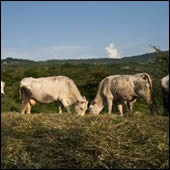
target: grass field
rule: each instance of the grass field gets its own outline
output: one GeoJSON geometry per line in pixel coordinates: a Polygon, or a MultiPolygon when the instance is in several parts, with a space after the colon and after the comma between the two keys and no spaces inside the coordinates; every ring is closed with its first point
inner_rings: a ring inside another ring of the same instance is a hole
{"type": "Polygon", "coordinates": [[[147,113],[136,112],[132,115],[121,117],[117,114],[108,115],[107,113],[96,116],[91,115],[79,116],[72,114],[64,113],[60,115],[56,113],[36,113],[29,115],[22,115],[16,112],[8,112],[4,113],[1,113],[1,169],[18,168],[16,169],[24,168],[34,169],[45,168],[114,168],[144,168],[148,169],[153,168],[169,168],[169,117],[163,116],[153,116],[146,112],[147,113]]]}

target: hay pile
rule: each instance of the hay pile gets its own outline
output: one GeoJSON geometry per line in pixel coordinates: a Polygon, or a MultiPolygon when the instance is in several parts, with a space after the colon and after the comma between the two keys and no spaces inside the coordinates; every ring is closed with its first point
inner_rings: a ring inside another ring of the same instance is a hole
{"type": "Polygon", "coordinates": [[[152,116],[148,114],[137,113],[129,117],[123,117],[105,114],[96,116],[87,115],[83,117],[66,113],[59,115],[55,113],[45,114],[45,113],[29,115],[21,115],[17,113],[1,113],[1,168],[30,168],[34,169],[43,168],[111,168],[169,168],[169,118],[160,116],[152,116]]]}

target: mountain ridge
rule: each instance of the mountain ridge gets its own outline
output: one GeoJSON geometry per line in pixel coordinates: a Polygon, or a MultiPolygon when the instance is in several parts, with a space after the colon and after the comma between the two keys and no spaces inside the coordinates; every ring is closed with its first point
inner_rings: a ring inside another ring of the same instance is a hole
{"type": "MultiPolygon", "coordinates": [[[[83,64],[81,63],[88,64],[108,64],[117,63],[117,64],[125,62],[135,62],[143,64],[148,63],[153,63],[156,57],[156,52],[151,52],[153,53],[147,53],[133,56],[129,57],[124,57],[120,59],[102,58],[83,59],[51,59],[43,61],[38,61],[27,59],[21,59],[9,57],[5,59],[1,59],[1,64],[19,64],[21,63],[26,64],[34,64],[38,63],[45,64],[83,64]]],[[[163,51],[161,52],[168,53],[169,53],[169,51],[163,51]]]]}

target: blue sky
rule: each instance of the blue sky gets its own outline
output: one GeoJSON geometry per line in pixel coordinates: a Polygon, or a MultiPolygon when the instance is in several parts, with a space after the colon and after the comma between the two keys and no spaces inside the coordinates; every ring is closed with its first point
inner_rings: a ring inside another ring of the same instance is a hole
{"type": "Polygon", "coordinates": [[[56,59],[103,58],[118,58],[132,56],[152,52],[151,45],[156,45],[162,50],[169,50],[169,2],[165,1],[145,1],[141,2],[123,1],[119,2],[113,1],[78,1],[80,2],[72,1],[59,1],[1,1],[1,58],[5,58],[9,57],[18,58],[38,60],[56,59]]]}

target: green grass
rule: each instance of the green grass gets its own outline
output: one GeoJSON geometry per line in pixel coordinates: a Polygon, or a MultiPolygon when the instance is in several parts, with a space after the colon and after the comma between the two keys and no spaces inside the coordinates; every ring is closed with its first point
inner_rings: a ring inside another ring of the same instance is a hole
{"type": "Polygon", "coordinates": [[[169,168],[169,118],[164,116],[153,116],[148,113],[135,112],[133,115],[121,117],[116,114],[109,115],[107,114],[103,114],[96,116],[89,115],[81,116],[74,114],[63,113],[62,115],[55,113],[43,113],[27,115],[21,115],[16,112],[1,113],[1,169],[12,168],[23,169],[27,168],[31,169],[46,168],[114,168],[144,168],[148,169],[153,168],[169,168]]]}

